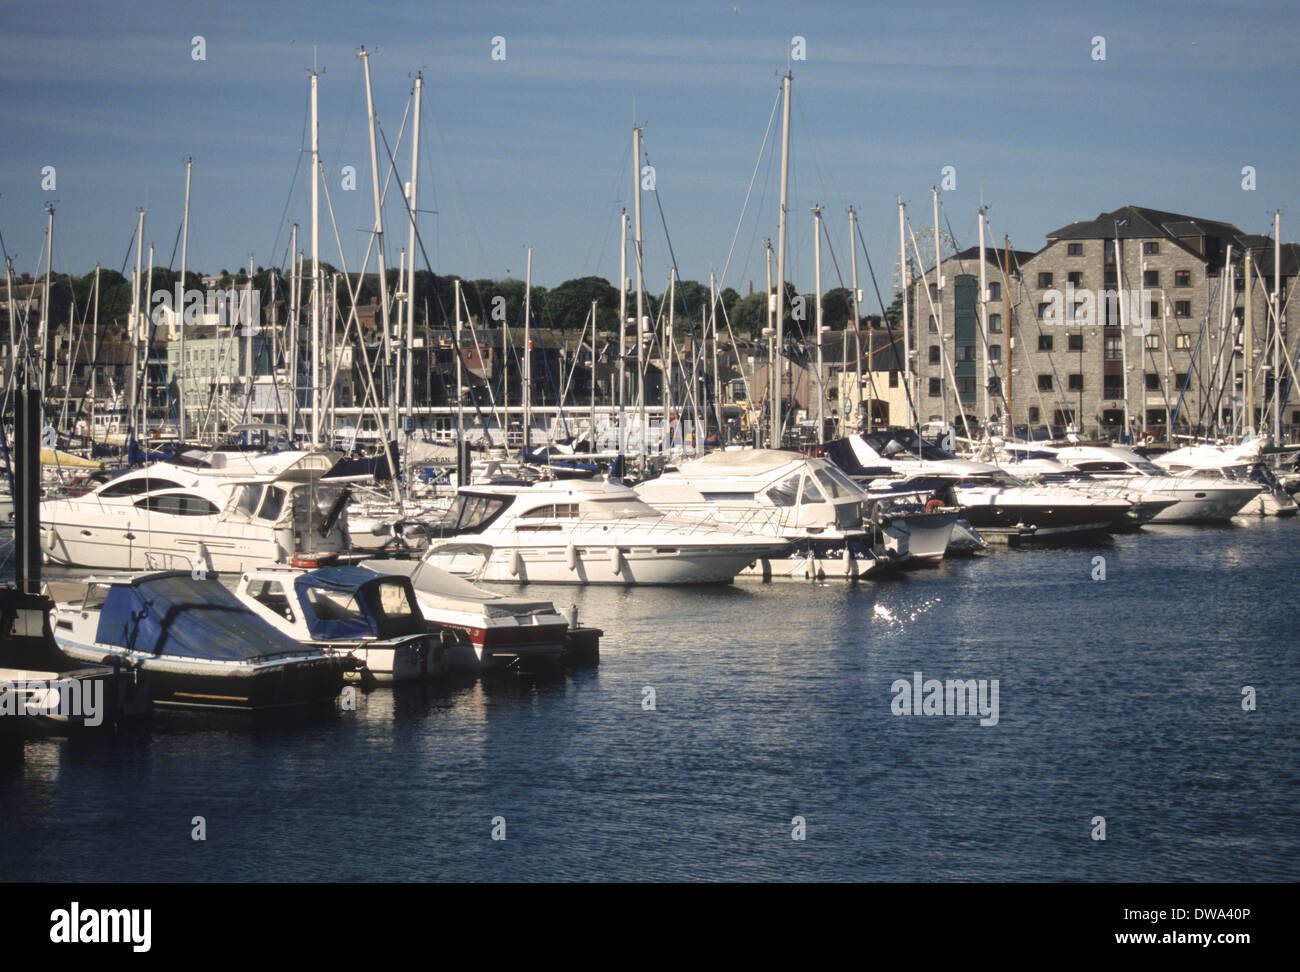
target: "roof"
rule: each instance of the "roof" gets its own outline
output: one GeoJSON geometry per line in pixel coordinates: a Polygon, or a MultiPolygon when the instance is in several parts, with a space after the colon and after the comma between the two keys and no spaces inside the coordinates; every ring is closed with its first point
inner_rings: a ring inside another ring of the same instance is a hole
{"type": "Polygon", "coordinates": [[[1129,205],[1125,205],[1114,211],[1101,213],[1093,220],[1077,221],[1045,234],[1048,241],[1094,239],[1143,239],[1160,237],[1177,240],[1206,236],[1232,238],[1243,235],[1239,229],[1228,223],[1129,205]]]}

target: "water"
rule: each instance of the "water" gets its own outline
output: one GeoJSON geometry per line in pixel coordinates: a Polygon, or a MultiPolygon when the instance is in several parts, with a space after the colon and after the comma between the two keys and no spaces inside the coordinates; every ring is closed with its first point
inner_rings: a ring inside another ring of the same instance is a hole
{"type": "Polygon", "coordinates": [[[533,588],[605,628],[601,667],[552,678],[508,678],[368,694],[354,711],[290,721],[161,716],[149,732],[28,744],[26,765],[0,774],[0,873],[8,880],[119,881],[368,880],[937,880],[1292,881],[1300,879],[1296,611],[1293,590],[1300,522],[1247,521],[1225,528],[1154,528],[1098,546],[1008,551],[862,587],[743,583],[717,590],[533,588]],[[999,680],[998,723],[983,727],[978,716],[895,716],[891,684],[920,670],[925,677],[999,680]],[[1242,711],[1242,686],[1256,689],[1257,710],[1242,711]],[[196,815],[206,818],[206,842],[190,839],[196,815]],[[1096,816],[1106,817],[1106,841],[1091,840],[1096,816]],[[795,816],[804,818],[806,840],[792,840],[795,816]],[[504,818],[506,840],[492,840],[494,818],[504,818]],[[1097,556],[1105,557],[1106,580],[1092,580],[1097,556]]]}

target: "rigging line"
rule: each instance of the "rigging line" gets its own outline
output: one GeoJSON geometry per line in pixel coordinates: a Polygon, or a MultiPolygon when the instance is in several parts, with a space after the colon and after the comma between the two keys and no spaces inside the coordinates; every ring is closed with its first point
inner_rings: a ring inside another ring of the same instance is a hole
{"type": "MultiPolygon", "coordinates": [[[[888,317],[868,249],[862,235],[861,224],[858,220],[855,224],[858,241],[861,245],[868,269],[881,311],[881,317],[885,324],[891,340],[891,346],[897,349],[899,339],[894,333],[894,326],[888,317]]],[[[908,299],[908,291],[912,282],[904,279],[907,273],[907,262],[905,259],[900,269],[900,281],[902,298],[905,303],[908,299]]],[[[919,409],[914,404],[909,381],[902,381],[907,402],[912,414],[919,416],[919,409]]],[[[908,373],[908,363],[904,361],[904,374],[908,373]]],[[[918,326],[918,344],[920,330],[918,326]]],[[[896,358],[899,353],[895,350],[896,358]]]]}
{"type": "Polygon", "coordinates": [[[300,140],[299,148],[296,154],[296,163],[288,192],[277,227],[273,245],[269,252],[274,253],[278,250],[282,234],[284,231],[287,214],[293,199],[299,173],[301,169],[303,156],[306,151],[307,131],[309,125],[310,105],[310,92],[305,97],[303,124],[300,140]]]}
{"type": "Polygon", "coordinates": [[[778,92],[774,101],[767,128],[764,135],[742,206],[742,211],[722,270],[719,275],[717,287],[719,292],[723,289],[727,274],[752,193],[759,169],[763,159],[781,97],[781,88],[778,92]]]}

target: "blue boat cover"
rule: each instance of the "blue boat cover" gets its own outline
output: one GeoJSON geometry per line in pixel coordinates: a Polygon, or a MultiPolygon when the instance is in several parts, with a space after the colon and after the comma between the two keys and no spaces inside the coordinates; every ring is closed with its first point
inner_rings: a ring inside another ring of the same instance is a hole
{"type": "Polygon", "coordinates": [[[386,575],[358,566],[331,566],[298,575],[294,582],[302,612],[312,638],[325,641],[370,638],[388,639],[418,632],[422,626],[409,578],[386,575]],[[384,584],[402,586],[411,615],[389,617],[384,613],[379,589],[384,584]],[[310,597],[308,592],[314,589],[348,596],[351,612],[341,607],[335,617],[323,616],[326,612],[321,610],[327,602],[310,597]]]}
{"type": "Polygon", "coordinates": [[[284,655],[315,654],[318,650],[304,647],[252,613],[214,577],[197,579],[187,572],[162,572],[143,576],[111,587],[100,613],[96,641],[145,653],[225,661],[258,660],[284,655]]]}

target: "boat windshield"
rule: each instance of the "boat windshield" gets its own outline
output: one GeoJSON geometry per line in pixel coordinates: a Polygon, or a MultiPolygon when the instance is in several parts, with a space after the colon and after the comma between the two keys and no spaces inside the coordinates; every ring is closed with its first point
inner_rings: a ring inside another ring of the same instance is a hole
{"type": "Polygon", "coordinates": [[[397,580],[381,582],[378,586],[378,594],[379,606],[384,616],[389,618],[410,617],[415,614],[415,607],[412,603],[405,585],[397,580]]]}
{"type": "Polygon", "coordinates": [[[860,500],[862,491],[840,471],[832,466],[815,469],[816,478],[833,500],[848,498],[860,500]]]}
{"type": "Polygon", "coordinates": [[[993,486],[1000,487],[1026,487],[1026,483],[1001,469],[982,472],[966,477],[959,485],[964,488],[976,488],[993,486]]]}
{"type": "Polygon", "coordinates": [[[501,495],[489,495],[469,493],[460,493],[455,499],[439,525],[447,535],[479,532],[486,528],[512,501],[513,497],[501,495]]]}
{"type": "Polygon", "coordinates": [[[631,517],[663,516],[661,512],[641,500],[623,497],[585,499],[577,506],[580,517],[594,517],[606,519],[619,519],[631,517]]]}

